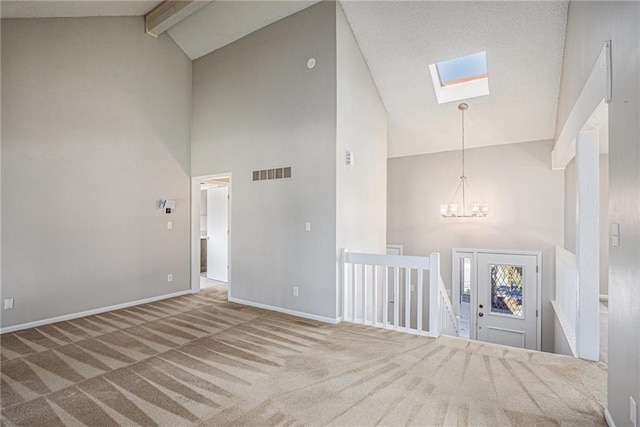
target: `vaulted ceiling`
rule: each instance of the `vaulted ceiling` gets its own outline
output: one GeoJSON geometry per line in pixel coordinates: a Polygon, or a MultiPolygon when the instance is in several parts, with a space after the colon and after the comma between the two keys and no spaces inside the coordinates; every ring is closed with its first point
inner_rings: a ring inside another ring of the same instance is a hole
{"type": "MultiPolygon", "coordinates": [[[[351,25],[388,113],[389,127],[389,157],[395,157],[459,149],[461,136],[460,114],[457,108],[458,102],[438,104],[429,72],[429,64],[481,51],[486,51],[490,94],[465,101],[470,107],[466,114],[466,143],[469,148],[554,138],[556,115],[563,56],[568,3],[564,1],[513,1],[503,2],[429,1],[342,1],[342,6],[351,25]]],[[[217,1],[208,4],[167,31],[190,58],[195,59],[313,4],[318,1],[217,1]]],[[[2,17],[112,16],[144,15],[161,1],[4,1],[2,5],[2,17]]]]}
{"type": "Polygon", "coordinates": [[[468,100],[469,109],[465,114],[467,147],[477,147],[554,138],[557,106],[563,57],[568,2],[543,1],[531,2],[397,2],[393,1],[367,2],[342,2],[344,9],[388,112],[389,128],[389,156],[393,157],[455,149],[460,147],[461,134],[460,113],[457,108],[459,101],[438,105],[428,68],[429,64],[486,50],[490,95],[468,100]]]}

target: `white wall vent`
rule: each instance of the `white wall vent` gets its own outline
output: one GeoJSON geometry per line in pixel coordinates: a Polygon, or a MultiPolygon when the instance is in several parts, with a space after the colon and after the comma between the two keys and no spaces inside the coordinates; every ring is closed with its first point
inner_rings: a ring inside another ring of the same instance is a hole
{"type": "Polygon", "coordinates": [[[292,167],[280,167],[282,168],[277,168],[261,170],[256,170],[252,172],[253,181],[257,181],[278,179],[291,178],[292,176],[292,167]]]}

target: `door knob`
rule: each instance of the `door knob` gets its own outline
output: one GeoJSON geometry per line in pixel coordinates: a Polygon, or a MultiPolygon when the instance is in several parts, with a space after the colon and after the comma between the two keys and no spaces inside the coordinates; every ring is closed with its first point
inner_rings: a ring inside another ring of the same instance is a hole
{"type": "Polygon", "coordinates": [[[481,312],[479,313],[478,314],[479,317],[483,317],[484,314],[481,312]]]}
{"type": "Polygon", "coordinates": [[[481,305],[480,303],[479,308],[481,308],[482,310],[483,306],[482,303],[481,305]]]}

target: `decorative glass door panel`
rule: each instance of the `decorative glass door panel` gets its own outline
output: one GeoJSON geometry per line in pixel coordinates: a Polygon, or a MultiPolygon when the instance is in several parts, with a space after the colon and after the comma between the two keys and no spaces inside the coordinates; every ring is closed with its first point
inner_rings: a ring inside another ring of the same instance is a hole
{"type": "Polygon", "coordinates": [[[523,289],[524,283],[522,266],[518,266],[498,264],[491,264],[489,269],[491,294],[491,313],[496,313],[505,315],[523,317],[524,312],[523,303],[523,289]]]}

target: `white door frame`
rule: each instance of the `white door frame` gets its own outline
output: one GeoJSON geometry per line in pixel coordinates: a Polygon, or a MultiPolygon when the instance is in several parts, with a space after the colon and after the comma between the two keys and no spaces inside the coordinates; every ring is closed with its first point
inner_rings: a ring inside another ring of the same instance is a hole
{"type": "Polygon", "coordinates": [[[541,309],[542,303],[542,275],[543,269],[541,252],[508,250],[479,249],[465,248],[452,248],[452,283],[452,293],[454,309],[458,317],[460,315],[459,294],[459,268],[454,261],[458,258],[465,257],[471,257],[471,289],[469,329],[470,339],[477,339],[477,324],[476,326],[477,314],[477,262],[478,254],[496,254],[536,256],[536,261],[538,268],[536,276],[536,308],[538,315],[536,318],[537,338],[536,349],[541,352],[541,325],[542,313],[541,309]]]}
{"type": "Polygon", "coordinates": [[[230,173],[221,173],[199,176],[191,178],[191,292],[196,293],[200,291],[200,226],[201,190],[201,182],[204,180],[229,177],[229,195],[228,218],[229,235],[228,240],[228,263],[229,267],[228,278],[228,299],[231,295],[232,275],[231,261],[232,231],[232,174],[230,173]]]}

